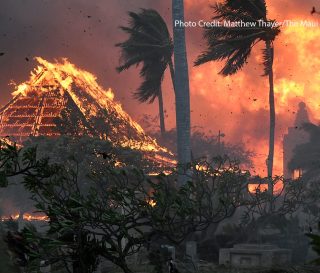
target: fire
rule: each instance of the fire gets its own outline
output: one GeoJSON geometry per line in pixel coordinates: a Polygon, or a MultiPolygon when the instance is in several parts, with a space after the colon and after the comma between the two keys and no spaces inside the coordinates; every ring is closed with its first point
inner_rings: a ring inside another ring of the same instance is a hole
{"type": "Polygon", "coordinates": [[[18,220],[19,216],[19,214],[12,214],[14,215],[7,216],[3,216],[1,217],[1,221],[16,220],[18,220]]]}
{"type": "Polygon", "coordinates": [[[197,171],[201,171],[205,172],[208,171],[208,165],[207,164],[203,164],[200,163],[196,164],[195,168],[197,171]]]}
{"type": "MultiPolygon", "coordinates": [[[[57,62],[51,63],[37,56],[36,59],[40,64],[42,65],[37,68],[41,70],[41,66],[45,69],[49,70],[53,74],[55,78],[65,89],[69,91],[72,96],[77,103],[77,105],[82,106],[81,109],[83,111],[88,110],[83,107],[81,102],[74,93],[72,86],[73,83],[84,88],[101,106],[108,109],[110,105],[110,101],[113,101],[114,97],[114,94],[110,87],[108,90],[103,89],[97,82],[97,78],[92,74],[86,71],[77,68],[72,64],[65,58],[61,59],[64,61],[61,63],[57,62]]],[[[124,118],[129,120],[132,126],[138,130],[142,134],[144,134],[144,131],[140,125],[132,120],[123,110],[121,105],[119,103],[115,103],[114,107],[115,107],[118,113],[124,118]]],[[[97,110],[93,108],[89,110],[92,111],[92,114],[97,114],[97,110]]],[[[155,150],[155,147],[147,147],[146,149],[151,149],[155,150]]],[[[37,83],[35,82],[33,85],[37,83]]]]}
{"type": "MultiPolygon", "coordinates": [[[[39,215],[27,213],[24,213],[22,217],[23,220],[26,221],[48,221],[48,217],[44,215],[39,215]]],[[[3,221],[7,221],[12,220],[16,221],[18,220],[20,216],[19,213],[18,213],[8,216],[4,216],[0,218],[2,222],[3,221]]]]}
{"type": "Polygon", "coordinates": [[[288,101],[295,98],[299,97],[302,99],[304,96],[304,88],[305,88],[304,84],[300,83],[290,80],[285,79],[281,79],[276,83],[275,88],[275,94],[278,100],[279,105],[281,102],[282,106],[286,106],[288,101]]]}
{"type": "MultiPolygon", "coordinates": [[[[252,53],[252,57],[242,71],[231,77],[223,77],[218,74],[223,64],[218,62],[213,62],[190,70],[191,91],[193,107],[192,121],[200,127],[217,130],[221,129],[226,135],[226,141],[243,143],[247,149],[253,151],[256,155],[252,158],[254,167],[251,173],[267,176],[266,162],[269,147],[268,138],[269,115],[268,92],[268,79],[261,76],[262,72],[261,61],[261,49],[263,45],[259,48],[255,48],[252,53]],[[209,80],[203,80],[206,76],[209,80]]],[[[276,111],[276,125],[274,169],[274,175],[282,175],[283,153],[282,141],[288,127],[293,126],[295,117],[299,102],[304,101],[307,105],[312,121],[320,119],[319,108],[320,95],[318,91],[320,83],[320,58],[314,52],[320,51],[317,41],[320,36],[320,29],[312,27],[285,27],[275,44],[274,80],[276,111]]],[[[189,5],[195,5],[190,0],[189,5]]],[[[300,20],[298,17],[293,20],[300,20]]]]}
{"type": "Polygon", "coordinates": [[[27,213],[26,212],[23,216],[23,219],[26,221],[48,221],[48,217],[47,216],[35,215],[27,213]]]}
{"type": "Polygon", "coordinates": [[[11,94],[14,96],[19,95],[17,94],[21,94],[25,95],[28,91],[29,85],[25,83],[23,83],[21,84],[15,88],[17,89],[11,94]]]}
{"type": "MultiPolygon", "coordinates": [[[[31,74],[30,79],[16,86],[12,95],[16,97],[23,96],[25,97],[32,94],[35,94],[40,97],[47,92],[60,92],[63,97],[66,93],[71,98],[85,117],[95,117],[105,110],[109,111],[108,114],[113,114],[118,121],[119,125],[111,127],[113,131],[108,137],[111,142],[115,141],[112,137],[118,136],[117,143],[124,147],[129,147],[132,149],[148,152],[153,152],[173,156],[171,152],[165,148],[157,144],[156,140],[146,135],[142,127],[129,116],[123,109],[120,103],[114,101],[115,95],[111,88],[105,89],[97,83],[97,76],[76,67],[65,58],[61,61],[49,62],[40,57],[35,58],[39,64],[31,74]]],[[[165,161],[169,164],[175,163],[175,161],[170,159],[166,156],[158,155],[156,160],[165,161]]],[[[49,124],[52,128],[55,124],[49,124]]],[[[59,105],[63,105],[62,101],[59,105]]]]}
{"type": "Polygon", "coordinates": [[[173,171],[169,170],[165,170],[161,172],[149,172],[148,175],[149,177],[158,176],[161,174],[168,176],[172,175],[173,173],[173,171]]]}
{"type": "Polygon", "coordinates": [[[151,207],[155,207],[156,206],[156,202],[152,199],[151,199],[147,201],[148,203],[151,207]]]}
{"type": "Polygon", "coordinates": [[[253,194],[257,193],[258,192],[264,192],[268,190],[268,184],[248,184],[248,191],[253,194]]]}

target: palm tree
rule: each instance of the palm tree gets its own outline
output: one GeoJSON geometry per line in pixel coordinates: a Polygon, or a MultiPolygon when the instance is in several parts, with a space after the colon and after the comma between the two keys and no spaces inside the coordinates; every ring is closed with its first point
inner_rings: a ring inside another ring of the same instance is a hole
{"type": "Polygon", "coordinates": [[[170,67],[171,77],[173,78],[174,73],[172,60],[173,48],[173,43],[166,24],[162,17],[157,11],[150,9],[142,9],[140,13],[129,12],[130,21],[129,22],[129,27],[120,27],[125,33],[129,34],[129,38],[124,42],[116,44],[116,46],[121,48],[120,66],[117,69],[119,73],[133,66],[137,66],[142,63],[140,74],[143,81],[139,88],[134,93],[134,97],[141,102],[153,103],[156,98],[158,98],[159,106],[160,128],[163,135],[165,132],[165,126],[163,104],[161,85],[164,77],[164,73],[168,66],[170,67]]]}
{"type": "Polygon", "coordinates": [[[194,65],[199,65],[211,61],[226,60],[224,67],[220,72],[223,76],[232,75],[239,71],[245,65],[253,47],[260,41],[265,43],[265,47],[263,50],[264,68],[264,72],[263,76],[269,76],[269,97],[270,119],[269,150],[267,161],[269,188],[269,193],[273,193],[272,173],[273,169],[274,147],[275,125],[275,110],[274,97],[273,74],[273,70],[274,48],[273,43],[275,39],[280,32],[279,25],[277,25],[275,20],[267,20],[267,8],[265,0],[225,0],[225,2],[212,6],[215,13],[213,20],[217,20],[221,22],[221,27],[206,28],[204,35],[208,45],[208,49],[199,56],[194,65]],[[229,22],[253,23],[250,27],[244,27],[241,24],[235,27],[231,27],[226,24],[229,22]]]}
{"type": "Polygon", "coordinates": [[[187,176],[183,174],[188,171],[188,167],[191,161],[190,126],[190,101],[189,80],[185,36],[185,31],[184,27],[175,26],[175,21],[180,21],[184,22],[184,0],[172,0],[172,14],[173,26],[174,42],[175,78],[174,78],[176,97],[176,113],[177,135],[177,149],[179,169],[180,169],[179,173],[183,172],[184,173],[179,175],[179,184],[185,183],[187,179],[187,176]]]}

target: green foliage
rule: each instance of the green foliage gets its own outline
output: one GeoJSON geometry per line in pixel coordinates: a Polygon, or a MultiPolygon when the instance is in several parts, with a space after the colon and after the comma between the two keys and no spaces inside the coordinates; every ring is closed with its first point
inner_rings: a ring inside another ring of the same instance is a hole
{"type": "Polygon", "coordinates": [[[260,217],[293,217],[297,211],[301,208],[306,204],[306,200],[307,188],[303,181],[289,180],[285,180],[281,177],[277,176],[272,179],[272,184],[273,188],[281,189],[273,192],[271,195],[269,191],[259,191],[259,185],[266,185],[269,180],[268,178],[262,178],[257,176],[251,178],[251,183],[254,182],[258,188],[257,188],[256,192],[249,194],[245,206],[245,210],[243,214],[243,223],[249,223],[253,219],[260,217]]]}
{"type": "Polygon", "coordinates": [[[237,207],[243,202],[243,191],[247,186],[248,172],[242,172],[237,164],[229,160],[220,158],[210,163],[204,161],[198,162],[192,166],[193,171],[188,183],[178,188],[173,180],[176,175],[167,176],[162,174],[152,179],[141,170],[133,167],[117,167],[111,161],[107,161],[98,171],[95,167],[85,176],[79,178],[79,164],[73,156],[63,164],[53,163],[48,159],[36,159],[37,152],[35,148],[20,150],[14,149],[16,157],[12,159],[17,165],[12,167],[24,178],[23,184],[31,194],[37,210],[47,216],[49,228],[44,234],[40,234],[32,227],[26,227],[21,233],[13,234],[11,242],[19,241],[19,248],[13,248],[14,252],[26,256],[26,264],[29,269],[36,269],[42,260],[50,264],[62,264],[69,270],[80,273],[88,273],[94,271],[101,257],[119,266],[125,272],[131,272],[127,265],[126,258],[139,251],[140,247],[149,244],[153,238],[159,236],[176,244],[180,243],[188,236],[198,230],[203,230],[213,223],[217,223],[232,215],[237,207]],[[23,162],[22,169],[19,162],[23,162]],[[85,179],[84,185],[81,179],[85,179]]]}
{"type": "Polygon", "coordinates": [[[7,187],[8,185],[8,181],[6,173],[2,171],[1,173],[0,171],[0,187],[7,187]]]}
{"type": "Polygon", "coordinates": [[[0,140],[0,187],[7,187],[9,182],[8,178],[17,176],[21,174],[31,174],[35,170],[46,164],[46,159],[37,160],[36,155],[36,149],[35,147],[28,149],[24,149],[18,148],[16,144],[12,144],[8,141],[0,140]]]}
{"type": "Polygon", "coordinates": [[[15,232],[18,231],[19,227],[17,222],[12,219],[9,219],[9,220],[5,222],[2,224],[4,229],[8,229],[7,230],[15,232]]]}
{"type": "Polygon", "coordinates": [[[3,240],[3,238],[4,234],[0,223],[0,270],[1,272],[16,273],[20,273],[18,266],[14,265],[10,258],[8,251],[7,246],[3,240]]]}
{"type": "Polygon", "coordinates": [[[143,183],[147,178],[142,172],[135,169],[116,169],[113,164],[105,166],[104,172],[93,171],[87,179],[88,187],[82,187],[79,183],[77,162],[68,161],[65,165],[49,164],[49,160],[42,160],[43,164],[37,164],[32,174],[28,172],[24,173],[24,186],[31,192],[38,211],[47,215],[49,219],[49,229],[45,235],[41,235],[31,228],[26,228],[20,236],[24,237],[23,246],[23,252],[29,257],[28,268],[33,269],[38,267],[41,260],[45,260],[51,264],[64,262],[66,266],[71,264],[73,269],[77,268],[78,272],[94,272],[99,256],[106,258],[123,268],[126,268],[125,258],[137,252],[142,244],[146,242],[146,237],[143,230],[146,226],[144,207],[149,206],[143,192],[143,183]]]}
{"type": "Polygon", "coordinates": [[[318,258],[312,262],[318,265],[320,265],[320,235],[316,234],[307,234],[307,235],[311,240],[311,244],[314,251],[318,254],[319,258],[318,258]]]}
{"type": "Polygon", "coordinates": [[[243,194],[247,187],[247,180],[250,173],[241,171],[237,163],[219,157],[210,162],[204,161],[200,161],[191,166],[192,174],[188,183],[180,187],[176,187],[172,181],[165,177],[159,177],[160,181],[152,183],[151,188],[154,188],[154,194],[151,198],[156,205],[151,210],[150,214],[152,222],[152,227],[155,232],[169,239],[172,243],[179,244],[189,235],[196,231],[201,231],[206,229],[211,224],[220,222],[224,219],[232,216],[237,208],[243,204],[245,196],[243,194]]]}
{"type": "Polygon", "coordinates": [[[29,138],[31,139],[24,143],[24,145],[27,149],[37,147],[37,158],[49,158],[51,163],[72,162],[76,158],[79,178],[85,184],[87,174],[91,172],[101,172],[106,166],[115,165],[131,166],[138,165],[142,168],[150,171],[158,168],[158,166],[149,160],[143,157],[144,155],[140,151],[122,147],[116,143],[111,143],[110,141],[86,135],[78,137],[62,135],[56,138],[51,138],[43,136],[29,138]]]}

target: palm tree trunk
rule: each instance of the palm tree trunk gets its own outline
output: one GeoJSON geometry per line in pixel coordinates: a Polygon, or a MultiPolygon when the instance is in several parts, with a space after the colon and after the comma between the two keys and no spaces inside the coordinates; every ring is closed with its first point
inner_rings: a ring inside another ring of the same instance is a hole
{"type": "Polygon", "coordinates": [[[186,183],[188,178],[187,175],[191,160],[190,128],[190,98],[188,68],[185,38],[185,29],[182,27],[175,27],[175,21],[184,21],[184,0],[172,0],[173,38],[174,36],[174,60],[175,70],[174,84],[176,95],[176,117],[177,139],[178,169],[180,175],[178,177],[178,182],[180,185],[186,183]]]}
{"type": "Polygon", "coordinates": [[[161,135],[163,138],[165,133],[166,132],[165,125],[165,119],[164,114],[163,101],[162,90],[161,88],[158,96],[159,110],[160,127],[161,135]]]}
{"type": "Polygon", "coordinates": [[[274,51],[273,46],[272,46],[270,41],[266,41],[266,48],[268,53],[270,65],[269,70],[269,98],[270,118],[270,122],[269,143],[269,151],[267,163],[269,190],[269,192],[272,196],[273,192],[273,183],[272,179],[273,171],[274,151],[275,133],[275,124],[276,120],[275,113],[274,89],[273,76],[273,63],[274,51]]]}

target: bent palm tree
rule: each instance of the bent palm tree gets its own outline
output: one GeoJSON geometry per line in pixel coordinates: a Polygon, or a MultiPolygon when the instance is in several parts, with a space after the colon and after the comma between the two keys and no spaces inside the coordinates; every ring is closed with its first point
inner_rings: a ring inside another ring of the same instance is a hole
{"type": "Polygon", "coordinates": [[[263,49],[264,67],[264,72],[263,76],[269,76],[269,96],[270,120],[269,151],[267,161],[269,188],[270,193],[273,193],[272,172],[273,168],[274,148],[275,126],[275,110],[274,97],[273,74],[273,67],[274,51],[273,42],[280,31],[279,27],[274,20],[267,20],[267,9],[265,0],[225,0],[223,3],[213,6],[215,15],[212,20],[220,20],[222,27],[206,28],[204,36],[207,41],[208,49],[199,56],[194,65],[200,65],[209,61],[226,60],[226,63],[220,73],[225,76],[234,74],[240,70],[245,65],[253,47],[260,41],[265,42],[265,49],[263,49]],[[254,23],[249,27],[231,27],[224,23],[227,21],[233,22],[254,23]],[[271,25],[273,22],[273,28],[271,25]]]}
{"type": "Polygon", "coordinates": [[[121,48],[120,66],[117,69],[119,73],[133,66],[143,65],[139,73],[143,81],[139,88],[134,93],[134,97],[141,102],[145,102],[152,103],[157,97],[159,102],[159,106],[160,126],[162,135],[165,131],[164,115],[161,85],[164,77],[164,73],[168,66],[170,66],[171,77],[173,78],[173,64],[172,62],[173,46],[172,40],[165,22],[157,11],[150,9],[142,9],[140,13],[129,12],[130,21],[129,23],[129,27],[120,27],[123,31],[129,34],[129,38],[124,42],[116,44],[116,46],[121,48]]]}

